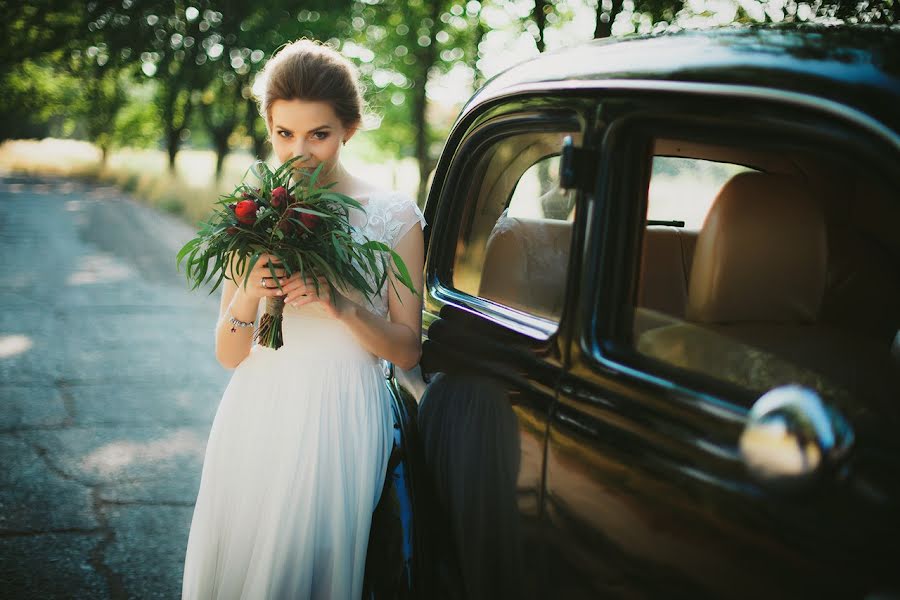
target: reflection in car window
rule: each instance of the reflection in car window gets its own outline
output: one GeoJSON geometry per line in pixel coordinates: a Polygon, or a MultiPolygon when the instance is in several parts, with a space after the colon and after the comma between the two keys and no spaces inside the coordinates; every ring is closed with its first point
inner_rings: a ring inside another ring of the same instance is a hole
{"type": "Polygon", "coordinates": [[[508,217],[518,217],[534,219],[545,219],[568,220],[573,208],[573,195],[561,189],[558,184],[559,162],[559,156],[551,156],[537,162],[524,173],[516,184],[506,215],[508,217]]]}
{"type": "Polygon", "coordinates": [[[574,211],[574,193],[559,188],[559,152],[565,135],[581,138],[577,132],[538,132],[510,136],[499,141],[485,153],[468,194],[469,203],[460,231],[453,272],[453,284],[456,289],[538,316],[558,321],[562,308],[574,211]]]}

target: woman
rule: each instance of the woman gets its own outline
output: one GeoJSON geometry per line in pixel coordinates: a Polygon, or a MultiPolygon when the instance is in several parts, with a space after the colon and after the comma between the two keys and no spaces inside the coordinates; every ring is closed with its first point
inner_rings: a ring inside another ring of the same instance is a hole
{"type": "Polygon", "coordinates": [[[275,269],[282,285],[279,291],[263,257],[246,276],[224,281],[216,339],[216,357],[224,367],[236,369],[221,401],[210,433],[186,556],[183,589],[184,598],[360,598],[370,522],[381,491],[392,441],[390,400],[378,360],[382,358],[409,369],[419,362],[424,218],[408,195],[378,189],[348,172],[340,162],[340,150],[359,128],[363,104],[354,67],[336,51],[306,39],[284,47],[265,66],[260,108],[279,162],[298,156],[308,157],[302,167],[311,169],[324,162],[320,183],[338,182],[334,189],[358,200],[367,210],[350,212],[358,235],[385,242],[397,251],[411,272],[418,297],[400,284],[386,284],[371,302],[356,292],[336,293],[333,301],[326,285],[317,294],[314,282],[275,269]],[[278,351],[252,344],[253,324],[266,297],[283,294],[286,302],[283,324],[284,344],[278,351]]]}

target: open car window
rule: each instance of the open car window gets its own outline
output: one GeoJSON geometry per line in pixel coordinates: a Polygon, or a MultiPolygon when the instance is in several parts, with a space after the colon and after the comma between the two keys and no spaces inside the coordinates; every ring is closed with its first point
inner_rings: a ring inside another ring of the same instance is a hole
{"type": "Polygon", "coordinates": [[[578,131],[550,131],[545,132],[525,132],[504,137],[496,141],[481,155],[468,195],[469,201],[461,223],[453,271],[453,286],[458,290],[549,321],[558,321],[562,312],[575,208],[575,193],[559,187],[559,153],[565,136],[581,139],[578,131]]]}

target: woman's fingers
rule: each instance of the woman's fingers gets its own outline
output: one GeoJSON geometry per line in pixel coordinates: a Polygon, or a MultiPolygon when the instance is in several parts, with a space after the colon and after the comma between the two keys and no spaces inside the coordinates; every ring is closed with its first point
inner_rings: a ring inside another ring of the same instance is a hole
{"type": "Polygon", "coordinates": [[[264,253],[259,256],[253,271],[259,271],[259,277],[266,276],[271,277],[271,270],[270,265],[274,270],[276,276],[280,277],[284,276],[286,272],[279,259],[273,255],[264,253]]]}
{"type": "MultiPolygon", "coordinates": [[[[254,269],[253,274],[262,277],[272,277],[272,269],[266,266],[261,266],[257,265],[257,268],[254,269]]],[[[275,276],[280,277],[287,277],[287,271],[283,268],[274,268],[275,276]]]]}
{"type": "Polygon", "coordinates": [[[326,277],[321,276],[316,278],[308,277],[301,279],[297,279],[288,283],[285,289],[288,292],[284,298],[287,303],[299,306],[307,302],[330,297],[330,291],[326,277]]]}

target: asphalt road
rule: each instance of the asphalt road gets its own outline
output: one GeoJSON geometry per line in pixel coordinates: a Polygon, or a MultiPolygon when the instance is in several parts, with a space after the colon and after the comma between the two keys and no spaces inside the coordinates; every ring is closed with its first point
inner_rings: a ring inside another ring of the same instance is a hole
{"type": "Polygon", "coordinates": [[[206,440],[214,412],[230,374],[215,361],[212,338],[219,296],[190,291],[183,275],[175,270],[175,253],[193,233],[193,228],[123,197],[115,188],[57,180],[44,180],[0,176],[0,598],[178,598],[180,593],[182,566],[206,440]]]}

